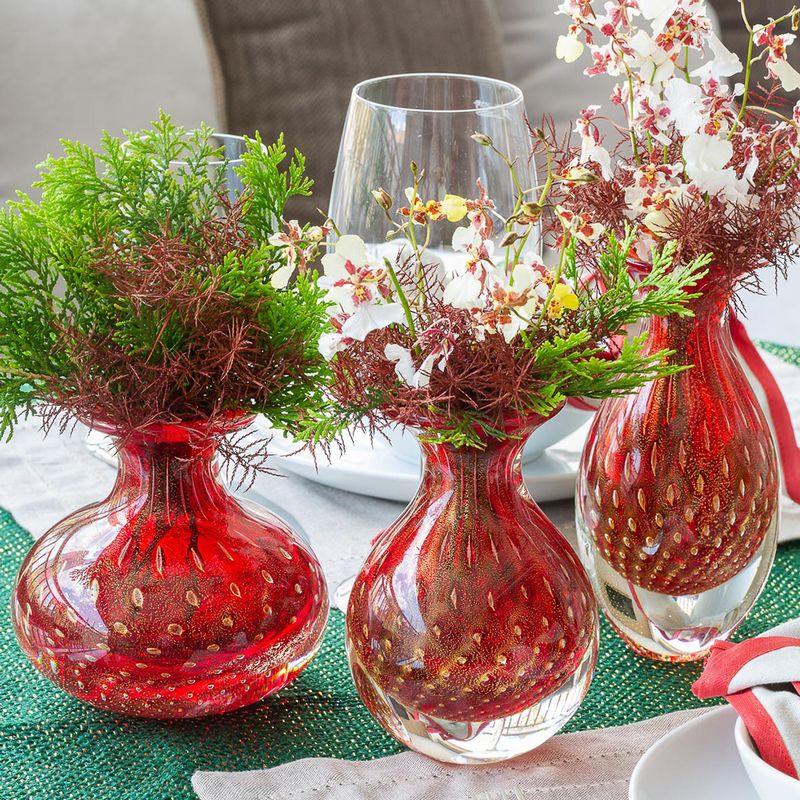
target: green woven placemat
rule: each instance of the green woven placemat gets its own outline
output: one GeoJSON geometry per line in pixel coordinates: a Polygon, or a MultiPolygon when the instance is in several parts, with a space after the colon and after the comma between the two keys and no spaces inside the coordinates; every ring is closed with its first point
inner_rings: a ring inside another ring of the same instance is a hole
{"type": "MultiPolygon", "coordinates": [[[[78,800],[156,800],[194,798],[189,779],[196,769],[232,770],[255,769],[306,757],[323,756],[365,760],[398,752],[402,748],[376,725],[360,703],[350,679],[343,647],[343,615],[334,610],[320,654],[296,681],[276,696],[242,711],[201,720],[167,723],[120,717],[94,710],[61,692],[34,671],[18,649],[7,613],[1,614],[0,641],[0,797],[33,800],[78,800]]],[[[690,685],[699,673],[699,666],[658,664],[632,654],[603,622],[600,656],[594,681],[585,702],[566,730],[571,731],[616,725],[642,720],[662,713],[701,705],[690,692],[690,685]]],[[[738,635],[748,637],[800,613],[800,544],[782,545],[766,590],[738,635]]],[[[7,609],[15,574],[31,543],[31,537],[5,512],[0,511],[0,607],[7,609]]]]}
{"type": "Polygon", "coordinates": [[[756,341],[758,347],[796,366],[800,367],[800,348],[770,342],[756,341]]]}

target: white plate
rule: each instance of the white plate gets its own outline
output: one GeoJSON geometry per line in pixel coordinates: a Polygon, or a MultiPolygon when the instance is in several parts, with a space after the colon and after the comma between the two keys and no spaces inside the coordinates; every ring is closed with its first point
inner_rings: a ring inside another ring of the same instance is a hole
{"type": "MultiPolygon", "coordinates": [[[[322,454],[318,454],[317,463],[308,451],[297,452],[297,445],[286,437],[275,435],[271,444],[271,452],[282,457],[276,467],[333,488],[384,499],[407,502],[413,497],[418,486],[420,473],[419,465],[398,456],[389,443],[381,437],[376,437],[371,445],[367,436],[356,434],[354,441],[341,456],[334,448],[329,464],[322,454]]],[[[523,473],[529,490],[538,503],[568,498],[574,496],[576,475],[581,453],[588,431],[588,423],[535,459],[524,464],[523,473]]],[[[256,424],[267,428],[269,423],[258,417],[256,424]]]]}
{"type": "MultiPolygon", "coordinates": [[[[540,457],[546,449],[557,445],[594,417],[594,412],[578,409],[570,405],[565,405],[561,410],[533,431],[526,442],[523,452],[523,462],[526,463],[540,457]]],[[[388,428],[384,431],[398,458],[417,464],[420,462],[420,451],[416,437],[410,428],[398,425],[388,428]]]]}
{"type": "Polygon", "coordinates": [[[653,745],[642,757],[634,770],[629,787],[629,800],[759,800],[740,759],[734,739],[734,729],[738,716],[731,706],[726,705],[692,720],[669,733],[653,745]]]}

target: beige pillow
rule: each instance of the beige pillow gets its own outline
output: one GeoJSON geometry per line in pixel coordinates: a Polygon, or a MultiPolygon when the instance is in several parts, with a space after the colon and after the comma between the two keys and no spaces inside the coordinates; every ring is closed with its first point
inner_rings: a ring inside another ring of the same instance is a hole
{"type": "Polygon", "coordinates": [[[207,53],[195,8],[191,0],[4,0],[0,14],[0,73],[4,76],[0,97],[0,202],[12,196],[16,188],[27,189],[36,175],[34,166],[48,154],[60,152],[59,137],[76,138],[95,145],[103,128],[115,133],[148,125],[162,107],[171,111],[176,121],[192,127],[204,120],[215,125],[217,116],[207,53]]]}

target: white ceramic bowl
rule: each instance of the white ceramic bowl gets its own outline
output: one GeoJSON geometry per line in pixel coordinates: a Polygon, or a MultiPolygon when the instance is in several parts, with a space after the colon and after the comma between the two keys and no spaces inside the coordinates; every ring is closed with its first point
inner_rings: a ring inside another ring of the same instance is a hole
{"type": "Polygon", "coordinates": [[[763,800],[800,800],[800,781],[789,776],[779,771],[767,763],[760,757],[742,720],[738,718],[735,725],[734,738],[742,763],[758,796],[763,800]]]}
{"type": "MultiPolygon", "coordinates": [[[[582,410],[566,405],[561,411],[538,428],[529,438],[523,454],[523,462],[528,463],[540,457],[546,449],[554,445],[572,433],[592,417],[593,413],[582,410]]],[[[400,425],[386,431],[394,454],[404,462],[417,464],[420,459],[420,453],[416,438],[410,430],[400,425]]]]}

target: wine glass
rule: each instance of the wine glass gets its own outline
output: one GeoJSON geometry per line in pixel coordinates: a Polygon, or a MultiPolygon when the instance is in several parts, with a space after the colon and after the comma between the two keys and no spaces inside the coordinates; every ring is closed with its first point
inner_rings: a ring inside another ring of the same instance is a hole
{"type": "MultiPolygon", "coordinates": [[[[426,172],[420,191],[422,198],[442,200],[447,193],[469,198],[478,196],[478,181],[486,189],[502,219],[511,215],[516,202],[515,185],[507,165],[492,149],[476,142],[472,137],[476,132],[489,137],[497,149],[512,159],[522,188],[531,190],[536,182],[522,93],[516,85],[485,77],[439,73],[394,75],[366,80],[354,86],[343,130],[333,182],[329,213],[340,231],[360,236],[373,254],[386,253],[387,220],[371,192],[379,187],[387,190],[396,207],[408,204],[404,191],[412,184],[411,162],[426,172]]],[[[441,221],[431,227],[430,254],[446,259],[455,225],[441,221]]],[[[540,236],[530,236],[529,246],[533,252],[541,249],[540,236]]],[[[498,245],[504,234],[503,225],[495,225],[494,244],[498,245]]]]}
{"type": "MultiPolygon", "coordinates": [[[[478,196],[478,180],[495,204],[498,218],[492,239],[496,249],[506,232],[498,220],[507,218],[515,208],[517,189],[507,165],[493,150],[472,138],[477,133],[490,138],[496,148],[513,162],[522,189],[534,189],[537,179],[522,91],[510,83],[487,77],[441,73],[391,75],[367,80],[354,86],[340,144],[328,212],[340,232],[361,236],[372,256],[393,258],[405,243],[402,236],[387,244],[387,219],[371,192],[382,187],[391,197],[396,208],[407,204],[406,190],[412,183],[411,162],[426,173],[419,192],[424,200],[442,200],[447,193],[469,198],[478,196]]],[[[568,405],[534,432],[524,449],[523,462],[529,463],[585,423],[592,413],[568,405]]],[[[447,262],[464,256],[454,253],[450,245],[455,224],[440,221],[430,226],[429,261],[447,262]]],[[[400,427],[386,431],[396,458],[418,464],[420,456],[414,435],[400,427]]],[[[541,255],[542,243],[538,229],[529,238],[523,255],[541,255]]],[[[526,199],[534,199],[537,193],[529,193],[526,199]]]]}
{"type": "MultiPolygon", "coordinates": [[[[413,184],[412,161],[426,174],[419,191],[424,200],[442,200],[447,193],[469,198],[479,196],[478,182],[486,190],[503,220],[514,211],[517,190],[507,164],[490,148],[473,140],[474,133],[486,135],[512,162],[523,190],[536,186],[536,171],[530,154],[532,141],[526,123],[523,95],[518,87],[498,79],[458,74],[431,73],[394,75],[365,80],[353,88],[339,149],[328,212],[340,232],[361,236],[371,255],[393,257],[404,244],[399,239],[387,244],[387,219],[371,192],[381,187],[392,197],[395,207],[407,205],[406,189],[413,184]]],[[[450,246],[455,224],[440,221],[431,226],[431,237],[427,255],[444,263],[457,256],[450,246]]],[[[400,459],[420,461],[419,450],[412,435],[400,427],[387,432],[396,454],[400,459]]],[[[342,583],[333,594],[334,603],[345,612],[353,578],[342,583]]],[[[537,254],[542,250],[539,232],[529,238],[528,251],[537,254]]],[[[493,238],[496,248],[505,234],[503,224],[496,223],[493,238]]]]}

